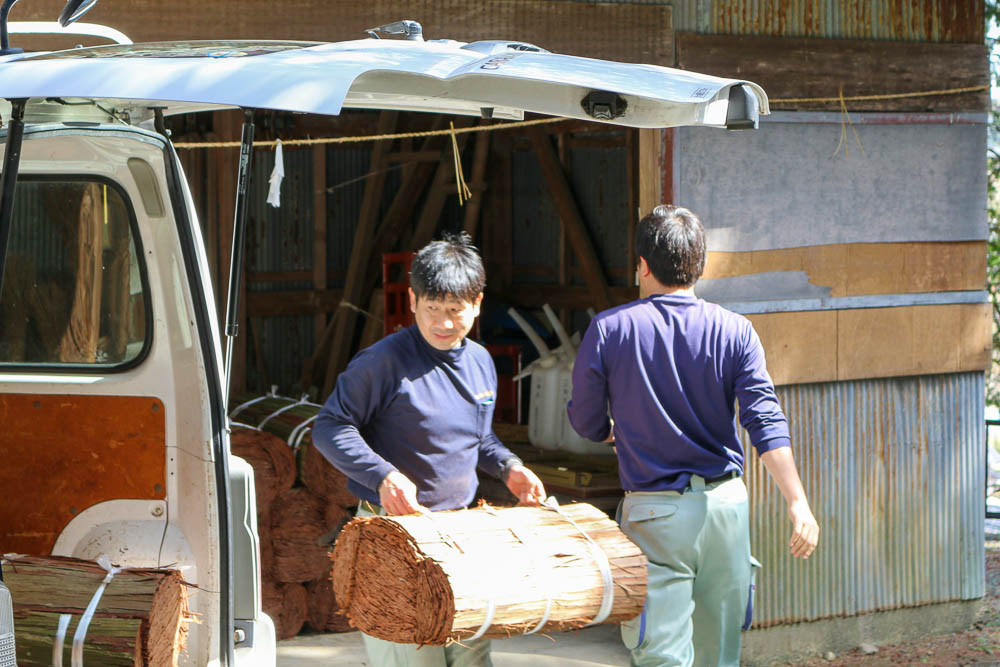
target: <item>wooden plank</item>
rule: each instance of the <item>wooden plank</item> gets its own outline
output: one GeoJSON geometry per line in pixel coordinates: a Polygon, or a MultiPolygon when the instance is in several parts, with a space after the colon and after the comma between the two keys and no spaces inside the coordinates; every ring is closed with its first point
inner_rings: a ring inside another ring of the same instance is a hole
{"type": "Polygon", "coordinates": [[[247,308],[249,317],[267,317],[293,315],[322,314],[332,313],[336,311],[343,297],[342,289],[327,289],[325,290],[308,290],[253,292],[248,293],[247,308]]]}
{"type": "MultiPolygon", "coordinates": [[[[437,228],[444,205],[450,195],[457,194],[457,187],[454,182],[455,176],[453,151],[445,150],[439,163],[430,186],[420,215],[411,235],[401,245],[401,249],[416,251],[431,241],[437,228]]],[[[460,157],[470,135],[466,133],[455,137],[460,157]]],[[[469,119],[461,119],[461,126],[466,126],[470,123],[469,119]]]]}
{"type": "Polygon", "coordinates": [[[713,279],[780,271],[804,271],[812,284],[829,287],[833,297],[885,294],[981,290],[985,288],[986,264],[986,243],[982,241],[956,242],[873,243],[841,244],[746,252],[709,252],[703,279],[713,279]]]}
{"type": "MultiPolygon", "coordinates": [[[[465,204],[466,208],[463,227],[464,231],[475,241],[477,235],[482,205],[485,196],[487,163],[489,153],[491,132],[478,132],[475,137],[471,178],[468,184],[472,192],[472,196],[465,204]]],[[[488,125],[490,121],[481,121],[479,125],[488,125]]]]}
{"type": "Polygon", "coordinates": [[[605,310],[611,306],[612,301],[604,271],[591,241],[578,205],[565,174],[560,166],[555,151],[545,133],[531,132],[532,142],[548,187],[575,253],[586,282],[593,295],[594,305],[598,310],[605,310]]]}
{"type": "MultiPolygon", "coordinates": [[[[367,180],[344,287],[344,299],[347,303],[358,305],[364,292],[367,266],[373,237],[376,229],[385,181],[385,157],[391,146],[391,142],[379,141],[373,145],[369,170],[375,174],[367,180]]],[[[336,375],[346,366],[354,340],[357,315],[351,308],[339,308],[333,317],[334,331],[329,359],[323,381],[321,398],[325,398],[332,390],[336,375]]],[[[379,118],[377,133],[386,134],[393,132],[398,118],[398,111],[381,111],[379,118]]]]}
{"type": "Polygon", "coordinates": [[[164,500],[166,491],[166,433],[164,405],[157,399],[148,397],[10,394],[0,393],[0,453],[5,463],[0,468],[0,488],[4,489],[4,512],[0,513],[0,541],[5,552],[49,554],[63,528],[79,513],[101,502],[123,498],[142,500],[164,500]]]}
{"type": "Polygon", "coordinates": [[[487,272],[487,289],[494,294],[505,294],[509,292],[512,279],[512,179],[511,138],[504,133],[499,133],[492,141],[490,162],[493,166],[490,171],[491,180],[490,187],[486,194],[482,235],[482,252],[487,272]]]}
{"type": "Polygon", "coordinates": [[[832,380],[837,377],[838,332],[837,327],[838,318],[837,311],[814,311],[810,312],[777,313],[749,316],[764,346],[768,370],[776,384],[793,384],[815,381],[817,377],[832,380]]]}
{"type": "Polygon", "coordinates": [[[749,316],[764,345],[770,373],[776,384],[790,384],[975,371],[988,369],[992,342],[992,322],[989,304],[955,304],[947,305],[762,314],[749,316]]]}
{"type": "MultiPolygon", "coordinates": [[[[987,85],[989,81],[988,47],[983,44],[972,44],[745,36],[678,33],[676,37],[677,66],[682,69],[732,78],[748,79],[761,85],[772,99],[772,109],[839,109],[839,102],[821,103],[780,103],[779,99],[826,97],[837,97],[842,88],[844,96],[857,96],[932,91],[987,85]]],[[[847,102],[852,111],[919,111],[924,112],[989,111],[988,90],[960,94],[847,102]]]]}
{"type": "MultiPolygon", "coordinates": [[[[326,150],[325,146],[320,145],[313,148],[313,265],[312,277],[314,290],[325,290],[327,286],[327,203],[326,150]]],[[[319,342],[327,324],[327,315],[318,311],[314,318],[314,340],[319,342]]]]}
{"type": "Polygon", "coordinates": [[[663,167],[663,157],[661,153],[663,131],[654,129],[640,129],[638,143],[639,215],[644,216],[651,212],[654,207],[664,201],[662,189],[663,167]]]}

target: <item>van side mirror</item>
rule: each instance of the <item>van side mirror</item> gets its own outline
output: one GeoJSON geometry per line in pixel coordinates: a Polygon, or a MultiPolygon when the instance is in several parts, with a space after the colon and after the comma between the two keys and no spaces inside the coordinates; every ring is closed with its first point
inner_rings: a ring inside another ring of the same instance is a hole
{"type": "Polygon", "coordinates": [[[65,27],[76,21],[81,17],[95,5],[98,0],[69,0],[60,15],[58,21],[61,26],[65,27]]]}

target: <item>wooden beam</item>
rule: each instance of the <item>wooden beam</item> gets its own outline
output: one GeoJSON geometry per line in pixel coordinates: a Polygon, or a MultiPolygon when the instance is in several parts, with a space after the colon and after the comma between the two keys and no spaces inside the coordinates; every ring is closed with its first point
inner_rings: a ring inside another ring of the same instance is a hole
{"type": "MultiPolygon", "coordinates": [[[[471,178],[469,185],[472,195],[465,205],[466,206],[463,229],[474,241],[477,235],[482,204],[485,195],[488,160],[491,132],[482,131],[476,134],[473,157],[473,164],[471,178]]],[[[479,125],[487,125],[490,121],[481,121],[479,125]]]]}
{"type": "MultiPolygon", "coordinates": [[[[450,195],[457,192],[453,182],[449,181],[454,179],[454,165],[451,151],[445,151],[435,173],[418,220],[412,233],[406,241],[400,245],[402,249],[416,251],[431,241],[436,230],[445,203],[450,195]]],[[[457,136],[456,140],[460,156],[469,137],[468,133],[457,136]]],[[[465,118],[466,127],[469,121],[465,118]]]]}
{"type": "MultiPolygon", "coordinates": [[[[678,68],[704,73],[750,80],[763,86],[771,100],[772,109],[839,109],[839,102],[811,103],[807,102],[781,103],[776,100],[821,97],[837,97],[842,88],[844,96],[878,95],[953,89],[989,84],[988,46],[981,43],[962,44],[909,41],[887,41],[717,35],[678,33],[676,42],[678,68]]],[[[969,93],[894,99],[850,100],[846,104],[851,111],[908,111],[937,112],[989,110],[989,92],[983,90],[969,93]]]]}
{"type": "Polygon", "coordinates": [[[566,176],[559,163],[555,152],[547,136],[540,132],[532,132],[531,136],[533,145],[560,217],[584,275],[586,283],[592,294],[593,306],[599,310],[605,310],[611,306],[612,300],[603,268],[593,246],[581,213],[566,176]]]}
{"type": "MultiPolygon", "coordinates": [[[[379,213],[386,176],[383,170],[386,155],[389,151],[392,142],[380,141],[373,145],[369,170],[376,173],[367,180],[344,287],[344,300],[349,304],[358,305],[365,291],[366,270],[379,213]]],[[[332,390],[336,376],[347,364],[354,338],[357,315],[351,308],[339,308],[333,317],[334,331],[329,359],[323,383],[323,390],[320,398],[324,399],[332,390]]],[[[391,111],[382,111],[379,117],[377,132],[381,134],[393,133],[399,112],[391,111]]]]}
{"type": "Polygon", "coordinates": [[[322,290],[290,290],[259,292],[249,292],[247,301],[248,313],[249,317],[262,317],[315,314],[319,316],[336,311],[343,297],[343,291],[336,289],[326,289],[322,290]]]}
{"type": "MultiPolygon", "coordinates": [[[[327,205],[326,178],[326,146],[320,145],[313,148],[313,269],[312,277],[314,290],[325,290],[327,286],[327,205]]],[[[319,312],[314,316],[314,341],[320,341],[327,324],[327,314],[319,312]]]]}
{"type": "Polygon", "coordinates": [[[662,131],[658,129],[639,129],[638,145],[639,215],[644,216],[651,212],[655,206],[666,201],[662,189],[663,169],[664,159],[661,154],[662,146],[662,131]]]}

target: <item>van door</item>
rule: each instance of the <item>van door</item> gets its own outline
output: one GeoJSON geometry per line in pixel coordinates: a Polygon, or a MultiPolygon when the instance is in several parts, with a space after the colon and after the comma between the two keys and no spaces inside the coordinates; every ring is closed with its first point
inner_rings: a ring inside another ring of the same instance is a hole
{"type": "MultiPolygon", "coordinates": [[[[0,467],[0,529],[1,551],[75,556],[92,560],[106,553],[116,565],[178,568],[189,583],[191,609],[203,622],[189,625],[187,664],[206,665],[216,661],[228,637],[219,637],[220,593],[228,559],[220,559],[221,521],[217,479],[227,480],[229,461],[218,465],[224,431],[220,392],[219,336],[209,312],[213,305],[202,246],[172,150],[160,135],[121,126],[80,129],[30,128],[25,138],[0,308],[0,467]]],[[[236,542],[252,572],[248,588],[250,613],[258,612],[255,528],[251,523],[236,542]]],[[[257,637],[267,643],[266,628],[257,637]]]]}

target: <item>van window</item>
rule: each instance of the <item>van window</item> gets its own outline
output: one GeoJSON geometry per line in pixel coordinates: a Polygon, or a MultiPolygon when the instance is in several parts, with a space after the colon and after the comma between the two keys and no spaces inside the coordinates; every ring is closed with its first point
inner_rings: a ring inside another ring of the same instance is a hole
{"type": "Polygon", "coordinates": [[[144,285],[144,271],[133,234],[133,214],[125,195],[112,183],[90,180],[18,180],[0,304],[0,366],[78,366],[102,368],[131,365],[146,352],[149,325],[147,295],[144,285]]]}

